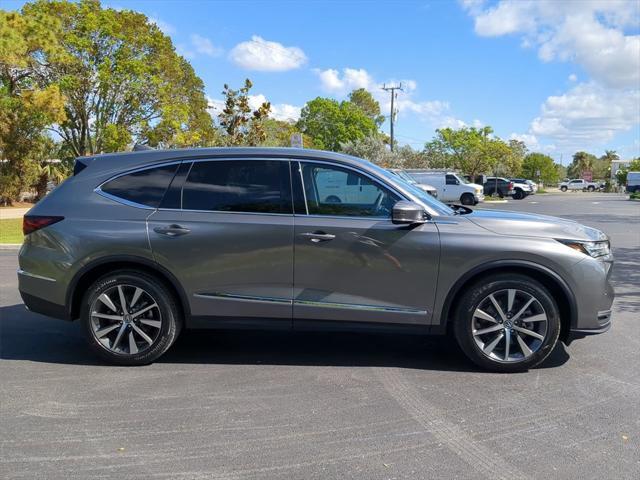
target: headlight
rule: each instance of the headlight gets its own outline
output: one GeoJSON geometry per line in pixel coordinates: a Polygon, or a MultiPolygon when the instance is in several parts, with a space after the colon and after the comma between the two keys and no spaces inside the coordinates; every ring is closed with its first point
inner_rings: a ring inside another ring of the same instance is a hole
{"type": "Polygon", "coordinates": [[[608,240],[598,241],[585,241],[563,240],[558,239],[558,241],[573,249],[590,256],[596,258],[609,255],[611,253],[610,248],[610,243],[608,240]]]}
{"type": "Polygon", "coordinates": [[[478,187],[476,189],[476,193],[480,194],[481,192],[482,194],[483,188],[479,187],[478,187]]]}

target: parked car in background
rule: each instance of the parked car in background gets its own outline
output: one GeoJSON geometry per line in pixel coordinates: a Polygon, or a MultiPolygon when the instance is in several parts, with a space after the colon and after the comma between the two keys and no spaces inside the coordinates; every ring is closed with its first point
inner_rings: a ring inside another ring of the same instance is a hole
{"type": "Polygon", "coordinates": [[[522,199],[531,194],[533,194],[533,189],[525,180],[521,179],[511,179],[513,186],[514,191],[513,198],[518,200],[522,199]]]}
{"type": "Polygon", "coordinates": [[[436,188],[431,185],[423,183],[420,183],[415,179],[406,171],[402,169],[389,169],[390,172],[398,176],[409,183],[417,187],[431,195],[436,198],[438,197],[438,193],[436,188]]]}
{"type": "Polygon", "coordinates": [[[331,152],[286,148],[210,148],[119,153],[78,158],[72,176],[32,208],[24,217],[25,240],[19,254],[19,291],[26,306],[34,312],[69,320],[78,319],[90,348],[107,361],[127,366],[152,363],[169,349],[183,328],[317,330],[385,330],[442,335],[451,332],[466,355],[481,367],[500,372],[522,371],[541,363],[561,340],[565,342],[609,330],[614,292],[609,280],[613,261],[607,236],[598,230],[563,219],[520,213],[450,207],[371,162],[331,152]]]}
{"type": "Polygon", "coordinates": [[[627,172],[627,179],[625,188],[628,193],[640,192],[640,172],[627,172]]]}
{"type": "Polygon", "coordinates": [[[468,183],[455,172],[442,170],[408,169],[407,171],[414,179],[420,183],[425,183],[431,185],[437,189],[438,193],[438,199],[444,202],[459,202],[464,205],[475,205],[480,202],[484,201],[484,194],[482,186],[472,183],[468,183]]]}
{"type": "Polygon", "coordinates": [[[583,179],[572,179],[567,181],[562,182],[559,186],[560,190],[564,192],[568,191],[587,191],[592,192],[600,189],[600,185],[595,182],[589,182],[583,179]]]}
{"type": "Polygon", "coordinates": [[[497,195],[501,198],[508,197],[514,195],[514,184],[508,179],[501,177],[486,177],[483,187],[485,195],[497,195]]]}
{"type": "Polygon", "coordinates": [[[515,185],[516,184],[525,184],[529,186],[531,191],[530,190],[530,194],[534,194],[538,191],[538,187],[537,183],[536,183],[531,180],[520,178],[512,178],[511,181],[513,181],[515,185]]]}

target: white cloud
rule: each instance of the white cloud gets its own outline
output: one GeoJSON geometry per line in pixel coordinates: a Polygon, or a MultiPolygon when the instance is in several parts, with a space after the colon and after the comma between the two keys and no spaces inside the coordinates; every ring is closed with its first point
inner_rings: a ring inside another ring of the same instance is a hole
{"type": "Polygon", "coordinates": [[[524,134],[512,133],[509,138],[512,140],[516,140],[525,143],[525,144],[529,150],[538,150],[540,145],[538,140],[536,136],[532,134],[524,134]]]}
{"type": "Polygon", "coordinates": [[[568,76],[568,80],[571,82],[576,82],[577,80],[577,75],[572,73],[568,76]]]}
{"type": "MultiPolygon", "coordinates": [[[[278,120],[287,121],[296,121],[300,118],[301,107],[284,103],[276,104],[272,103],[271,108],[270,117],[278,120]]],[[[225,104],[223,100],[208,97],[209,111],[210,114],[216,116],[224,109],[225,104]]],[[[249,95],[248,99],[250,107],[254,110],[258,109],[263,102],[267,101],[266,97],[262,94],[255,95],[249,95]]]]}
{"type": "Polygon", "coordinates": [[[157,26],[164,34],[169,35],[176,33],[176,28],[171,24],[156,17],[151,17],[150,16],[149,21],[157,26]]]}
{"type": "Polygon", "coordinates": [[[306,63],[307,57],[301,49],[297,47],[286,47],[279,43],[266,40],[254,34],[250,41],[241,42],[232,49],[230,53],[230,59],[239,66],[248,70],[269,71],[285,71],[299,68],[306,63]]]}
{"type": "Polygon", "coordinates": [[[215,46],[210,39],[197,34],[192,34],[190,37],[193,46],[196,52],[202,54],[213,57],[217,57],[221,55],[224,50],[220,47],[215,46]]]}
{"type": "Polygon", "coordinates": [[[541,114],[532,121],[529,133],[538,137],[546,137],[559,145],[567,148],[586,149],[590,146],[602,145],[611,140],[616,134],[629,130],[640,122],[640,91],[625,91],[608,89],[591,82],[578,84],[562,95],[548,97],[541,108],[541,114]]]}
{"type": "Polygon", "coordinates": [[[635,0],[581,0],[567,1],[545,0],[503,0],[489,6],[482,2],[463,2],[464,6],[475,21],[475,32],[482,36],[499,36],[511,34],[521,35],[524,47],[538,47],[538,55],[544,61],[574,61],[579,64],[597,81],[614,88],[637,87],[640,83],[640,34],[626,34],[625,29],[637,30],[640,25],[640,4],[635,0]]]}
{"type": "MultiPolygon", "coordinates": [[[[381,89],[385,83],[376,81],[371,74],[364,69],[344,68],[341,72],[337,69],[315,70],[320,80],[321,88],[327,92],[339,96],[345,96],[352,91],[359,88],[363,88],[369,91],[380,104],[382,113],[388,117],[390,110],[390,93],[381,89]]],[[[447,115],[450,108],[448,102],[439,100],[421,101],[415,99],[418,86],[416,81],[410,79],[398,81],[392,79],[385,82],[389,84],[402,84],[403,91],[398,91],[394,106],[400,117],[410,114],[416,114],[423,120],[427,121],[436,127],[453,126],[463,126],[465,123],[447,115]]]]}

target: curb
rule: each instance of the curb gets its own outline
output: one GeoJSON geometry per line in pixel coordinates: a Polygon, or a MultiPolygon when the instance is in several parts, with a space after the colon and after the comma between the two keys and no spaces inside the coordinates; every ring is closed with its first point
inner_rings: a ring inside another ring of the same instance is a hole
{"type": "Polygon", "coordinates": [[[509,203],[508,200],[484,200],[484,203],[492,204],[495,203],[509,203]]]}
{"type": "Polygon", "coordinates": [[[23,244],[1,244],[0,242],[0,250],[19,250],[22,245],[23,244]]]}

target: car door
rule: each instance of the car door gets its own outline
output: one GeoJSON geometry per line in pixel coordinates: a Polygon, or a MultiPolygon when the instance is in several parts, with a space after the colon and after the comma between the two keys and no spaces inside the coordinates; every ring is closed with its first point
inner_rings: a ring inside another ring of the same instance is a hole
{"type": "Polygon", "coordinates": [[[576,190],[582,190],[583,186],[583,182],[580,180],[572,180],[569,184],[569,189],[576,190]]]}
{"type": "Polygon", "coordinates": [[[192,315],[195,320],[215,317],[239,323],[249,319],[280,319],[284,325],[291,327],[293,275],[293,217],[290,186],[289,160],[249,159],[215,159],[183,162],[158,210],[148,218],[149,238],[154,258],[177,278],[188,296],[192,315]]]}
{"type": "Polygon", "coordinates": [[[294,247],[294,328],[303,326],[306,321],[429,324],[432,316],[439,261],[439,236],[435,223],[426,223],[413,228],[393,224],[391,220],[392,206],[403,197],[368,174],[348,166],[319,161],[292,162],[292,181],[296,207],[294,247]],[[341,203],[328,202],[319,194],[317,182],[327,171],[343,173],[342,189],[348,192],[347,178],[357,176],[363,189],[363,196],[341,203]],[[376,192],[374,200],[370,192],[373,188],[376,192]]]}
{"type": "Polygon", "coordinates": [[[444,188],[445,192],[445,201],[459,201],[461,194],[461,189],[459,181],[454,175],[450,174],[446,174],[445,179],[445,184],[444,188]]]}

